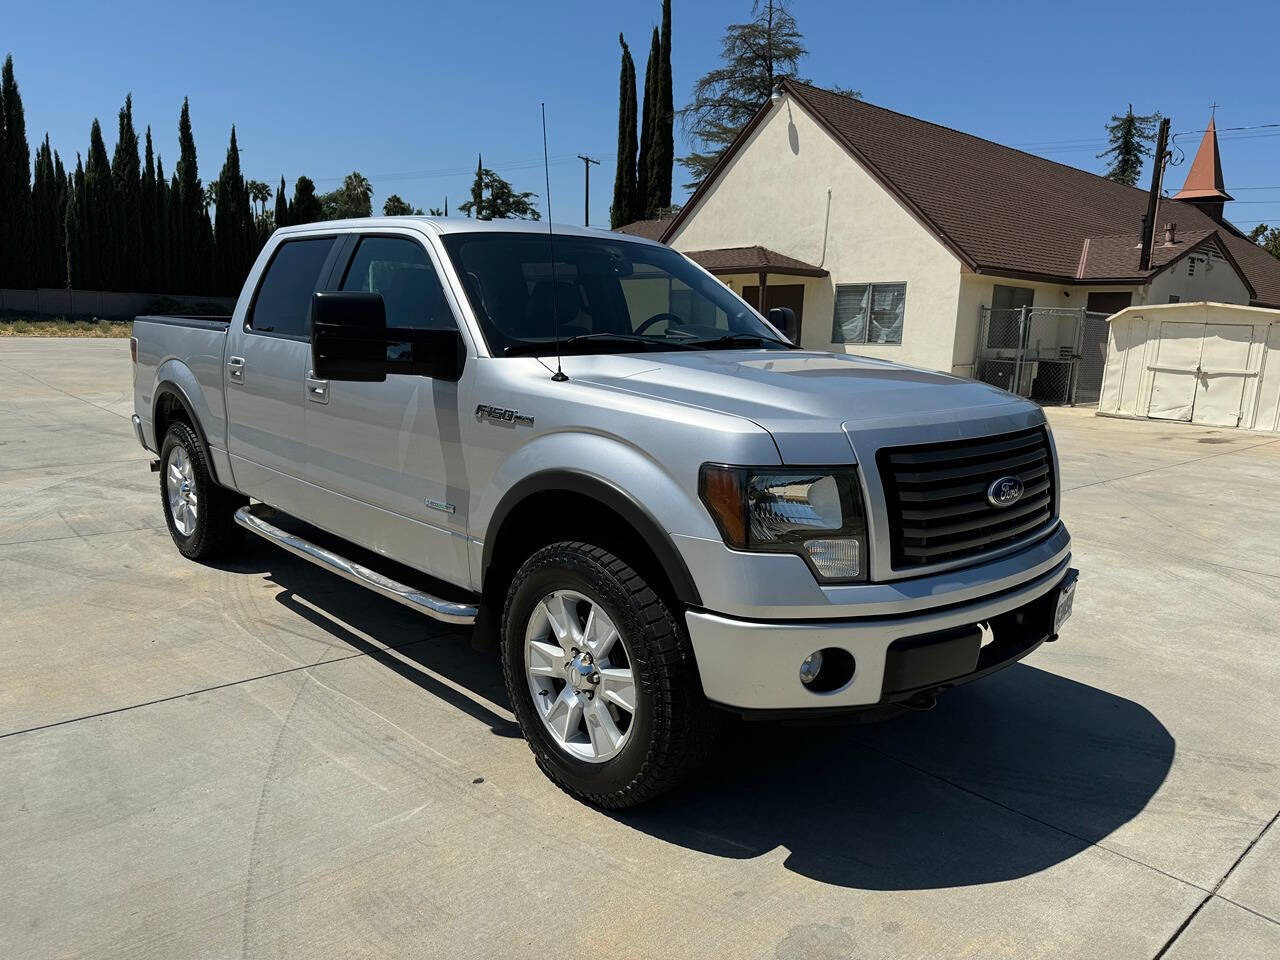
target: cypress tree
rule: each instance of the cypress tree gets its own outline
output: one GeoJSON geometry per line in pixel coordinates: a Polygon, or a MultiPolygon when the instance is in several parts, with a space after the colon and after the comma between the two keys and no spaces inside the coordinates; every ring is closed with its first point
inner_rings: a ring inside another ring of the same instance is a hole
{"type": "Polygon", "coordinates": [[[319,199],[316,194],[314,184],[307,176],[300,176],[295,183],[294,195],[289,207],[289,224],[303,224],[317,222],[321,220],[323,216],[322,208],[319,199]]]}
{"type": "Polygon", "coordinates": [[[62,273],[58,263],[61,252],[58,246],[58,224],[65,218],[65,209],[59,208],[51,146],[47,133],[44,141],[37,147],[32,192],[34,247],[32,254],[32,285],[39,287],[53,287],[62,273]]]}
{"type": "Polygon", "coordinates": [[[635,212],[636,220],[648,217],[653,206],[654,193],[650,181],[652,157],[657,127],[656,109],[658,94],[658,74],[660,70],[660,37],[658,28],[654,26],[646,69],[642,111],[640,120],[641,130],[637,163],[637,182],[635,212]]]}
{"type": "Polygon", "coordinates": [[[487,219],[482,214],[484,201],[483,194],[483,170],[482,155],[478,153],[478,165],[471,189],[471,205],[466,212],[469,218],[474,209],[477,219],[487,219]]]}
{"type": "Polygon", "coordinates": [[[85,198],[83,228],[84,241],[81,274],[87,289],[100,290],[115,288],[113,282],[118,275],[116,253],[119,249],[113,214],[115,205],[111,170],[99,122],[96,118],[91,125],[90,148],[85,170],[85,198]]]}
{"type": "Polygon", "coordinates": [[[159,292],[165,292],[173,289],[171,278],[172,261],[171,240],[172,240],[169,185],[164,174],[162,156],[157,155],[156,161],[155,204],[154,220],[156,235],[155,256],[153,262],[152,290],[159,292]]]}
{"type": "Polygon", "coordinates": [[[128,94],[118,117],[118,135],[111,167],[114,196],[114,217],[116,228],[116,269],[112,281],[112,289],[130,291],[140,289],[142,246],[141,180],[137,135],[133,125],[131,94],[128,94]]]}
{"type": "Polygon", "coordinates": [[[289,207],[286,197],[286,185],[283,174],[276,194],[275,213],[275,224],[277,228],[287,226],[288,224],[288,211],[289,207]]]}
{"type": "Polygon", "coordinates": [[[635,220],[636,178],[636,84],[634,63],[624,37],[620,32],[619,41],[622,50],[619,87],[619,110],[617,155],[613,199],[610,212],[611,228],[616,228],[635,220]]]}
{"type": "Polygon", "coordinates": [[[672,181],[674,158],[674,118],[671,55],[671,0],[663,0],[659,66],[655,107],[655,133],[649,157],[648,197],[649,202],[648,217],[654,217],[671,205],[672,181]]]}
{"type": "Polygon", "coordinates": [[[3,131],[3,139],[0,143],[0,251],[4,252],[0,260],[0,286],[25,288],[32,285],[33,245],[30,153],[25,131],[25,117],[21,98],[14,76],[12,55],[8,55],[0,72],[0,127],[3,131]]]}
{"type": "Polygon", "coordinates": [[[53,154],[56,198],[55,210],[59,212],[56,223],[57,232],[55,257],[56,269],[54,286],[61,287],[66,286],[66,270],[65,257],[66,239],[64,210],[69,199],[69,189],[68,176],[58,152],[54,150],[53,154]]]}
{"type": "Polygon", "coordinates": [[[145,144],[144,163],[141,178],[139,204],[141,232],[141,246],[138,262],[138,290],[154,292],[156,288],[157,229],[156,216],[156,172],[151,131],[148,124],[145,133],[145,144]]]}
{"type": "Polygon", "coordinates": [[[85,186],[85,176],[81,157],[77,153],[77,165],[74,177],[68,185],[66,209],[64,223],[66,254],[65,262],[66,284],[69,289],[80,289],[84,287],[83,276],[83,252],[85,244],[84,232],[85,186]]]}
{"type": "Polygon", "coordinates": [[[247,187],[240,168],[236,132],[233,124],[226,159],[217,183],[217,215],[214,227],[214,249],[217,266],[216,288],[223,296],[238,293],[250,265],[250,258],[256,255],[256,234],[247,187]]]}
{"type": "Polygon", "coordinates": [[[196,149],[192,132],[188,99],[184,98],[179,121],[179,157],[175,171],[176,187],[173,191],[174,225],[177,243],[175,268],[173,279],[177,288],[175,292],[190,293],[205,293],[210,252],[205,243],[205,227],[208,223],[208,213],[205,205],[204,190],[199,176],[196,149]]]}

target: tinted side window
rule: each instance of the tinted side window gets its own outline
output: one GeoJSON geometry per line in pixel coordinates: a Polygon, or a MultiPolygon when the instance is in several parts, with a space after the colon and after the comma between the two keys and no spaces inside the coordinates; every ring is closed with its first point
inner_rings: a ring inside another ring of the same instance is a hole
{"type": "Polygon", "coordinates": [[[341,286],[342,291],[381,293],[384,301],[387,327],[447,330],[455,329],[456,321],[445,298],[441,282],[422,247],[411,239],[392,237],[366,237],[361,240],[341,286]]]}
{"type": "Polygon", "coordinates": [[[317,287],[320,273],[335,242],[333,236],[313,239],[287,241],[279,247],[269,265],[256,297],[248,323],[254,331],[304,337],[309,334],[311,299],[317,287]]]}

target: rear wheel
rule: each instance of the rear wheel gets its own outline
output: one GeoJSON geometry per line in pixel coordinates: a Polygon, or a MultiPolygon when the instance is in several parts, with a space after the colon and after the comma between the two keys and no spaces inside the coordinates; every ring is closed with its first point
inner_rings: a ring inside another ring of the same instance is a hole
{"type": "Polygon", "coordinates": [[[552,780],[579,798],[609,809],[636,806],[674,787],[698,767],[714,745],[720,718],[703,696],[691,648],[682,624],[658,592],[630,565],[604,548],[581,542],[563,542],[544,547],[526,561],[512,580],[503,614],[502,647],[504,674],[513,708],[538,763],[552,780]]]}
{"type": "Polygon", "coordinates": [[[242,531],[233,520],[234,511],[247,502],[246,498],[220,486],[214,481],[201,443],[192,428],[183,421],[170,424],[161,447],[160,487],[167,526],[176,546],[185,557],[197,560],[213,560],[228,556],[242,541],[242,531]]]}

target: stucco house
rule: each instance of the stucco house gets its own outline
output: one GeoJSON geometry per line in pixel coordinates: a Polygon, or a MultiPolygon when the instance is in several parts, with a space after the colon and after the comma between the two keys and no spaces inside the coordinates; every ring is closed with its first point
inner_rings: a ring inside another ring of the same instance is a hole
{"type": "Polygon", "coordinates": [[[1089,354],[1100,387],[1107,315],[1134,304],[1198,300],[1280,306],[1280,264],[1221,217],[1225,194],[1215,133],[1207,132],[1182,193],[1160,201],[1153,230],[1149,231],[1150,267],[1140,268],[1148,192],[815,86],[784,80],[772,102],[758,112],[674,219],[631,224],[621,230],[660,239],[693,258],[757,306],[791,306],[799,320],[798,340],[806,347],[867,354],[1010,385],[1034,397],[1038,383],[1047,384],[1057,362],[1077,376],[1069,358],[1089,354]]]}

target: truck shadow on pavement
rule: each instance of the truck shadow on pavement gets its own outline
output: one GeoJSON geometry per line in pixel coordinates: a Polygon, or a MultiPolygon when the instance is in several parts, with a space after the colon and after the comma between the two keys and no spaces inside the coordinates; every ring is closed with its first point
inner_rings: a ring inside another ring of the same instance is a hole
{"type": "Polygon", "coordinates": [[[280,550],[249,541],[239,562],[221,567],[229,572],[260,575],[283,590],[275,598],[284,608],[330,635],[335,641],[333,658],[361,653],[419,687],[428,694],[482,721],[498,736],[520,737],[519,726],[507,715],[485,707],[485,700],[506,711],[508,702],[497,654],[478,654],[467,645],[468,629],[439,623],[280,550]],[[471,698],[442,678],[477,695],[471,698]]]}
{"type": "MultiPolygon", "coordinates": [[[[598,813],[663,841],[722,858],[745,859],[781,854],[787,869],[821,882],[872,890],[927,889],[1000,882],[1043,871],[1100,843],[1143,810],[1169,773],[1176,742],[1161,722],[1140,704],[1023,663],[943,695],[935,709],[871,725],[790,726],[764,722],[731,722],[708,765],[679,791],[638,810],[598,813]]],[[[471,650],[467,630],[439,624],[272,547],[253,545],[229,571],[260,575],[282,588],[276,602],[334,638],[334,658],[360,653],[484,723],[499,737],[517,737],[496,653],[471,650]]]]}
{"type": "Polygon", "coordinates": [[[614,815],[618,821],[673,844],[727,858],[756,858],[785,847],[785,868],[818,881],[872,890],[915,890],[999,882],[1040,872],[1097,844],[1144,809],[1169,772],[1176,743],[1165,727],[1140,704],[1030,666],[1016,665],[982,681],[948,692],[932,712],[906,715],[877,725],[806,727],[743,723],[732,725],[712,763],[687,788],[651,806],[614,815]]]}

